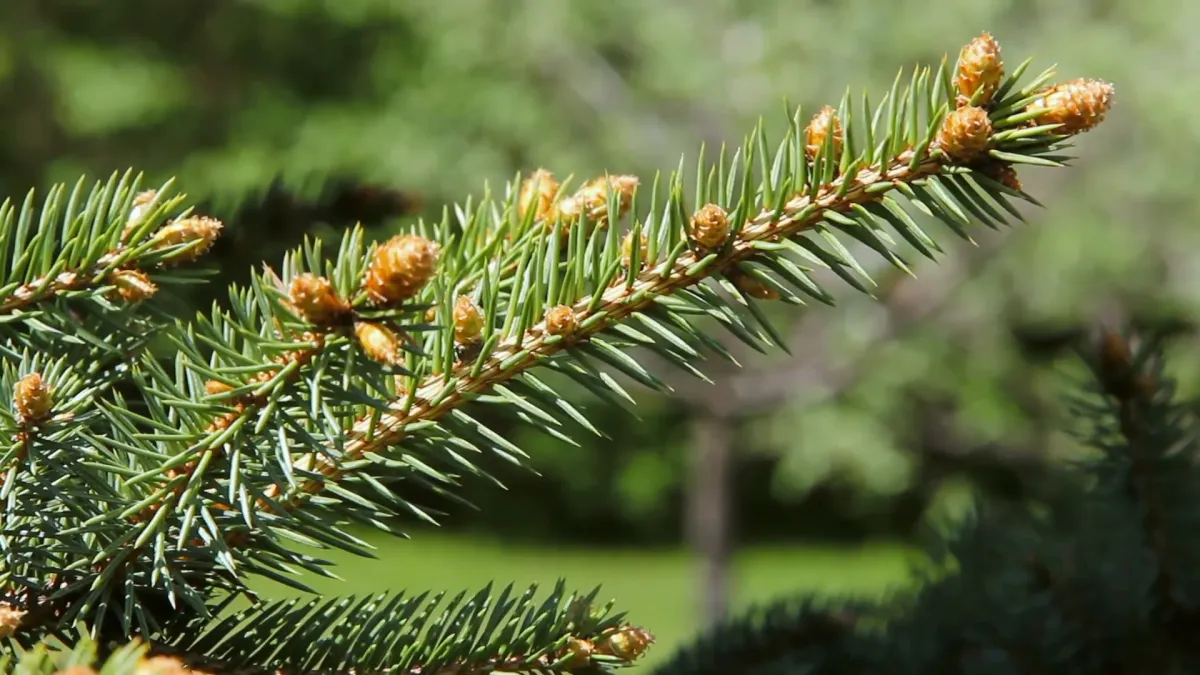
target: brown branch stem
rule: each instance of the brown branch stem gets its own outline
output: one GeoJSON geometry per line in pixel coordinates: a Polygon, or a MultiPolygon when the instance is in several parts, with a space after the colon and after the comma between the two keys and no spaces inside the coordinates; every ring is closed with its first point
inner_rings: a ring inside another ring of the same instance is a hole
{"type": "MultiPolygon", "coordinates": [[[[847,211],[854,205],[880,200],[884,192],[867,192],[867,188],[885,182],[910,182],[934,175],[943,167],[944,158],[930,153],[914,162],[914,150],[906,150],[885,169],[863,169],[853,176],[840,176],[813,195],[800,194],[786,204],[778,221],[773,210],[765,210],[742,227],[736,240],[713,263],[699,272],[688,274],[705,256],[692,249],[681,254],[671,270],[653,269],[641,272],[630,288],[620,281],[605,289],[595,311],[588,310],[595,298],[583,298],[572,307],[579,321],[579,331],[568,340],[546,334],[545,321],[530,329],[529,334],[500,343],[477,378],[470,378],[471,364],[463,364],[447,375],[435,375],[420,385],[411,400],[405,397],[395,402],[376,424],[370,415],[360,418],[350,430],[342,461],[355,461],[369,453],[398,443],[404,436],[406,427],[414,422],[436,420],[496,384],[511,379],[549,355],[600,332],[636,312],[652,306],[657,298],[700,283],[703,279],[760,252],[752,246],[757,241],[776,241],[806,230],[821,222],[824,210],[847,211]]],[[[305,480],[283,505],[284,509],[297,507],[307,496],[322,491],[324,480],[305,480]]],[[[314,461],[315,471],[334,481],[345,475],[340,463],[320,454],[314,461]]],[[[281,492],[276,485],[257,506],[266,513],[277,510],[271,500],[281,492]]]]}

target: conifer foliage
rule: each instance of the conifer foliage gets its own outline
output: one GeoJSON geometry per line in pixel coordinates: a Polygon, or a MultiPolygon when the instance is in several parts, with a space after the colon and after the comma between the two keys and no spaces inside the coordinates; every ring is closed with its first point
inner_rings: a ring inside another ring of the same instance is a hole
{"type": "Polygon", "coordinates": [[[817,601],[809,597],[786,598],[715,627],[656,671],[663,675],[810,673],[1196,673],[1200,667],[1200,655],[1195,638],[1200,619],[1193,533],[1200,521],[1195,505],[1200,481],[1196,463],[1198,421],[1194,402],[1178,396],[1163,359],[1171,328],[1119,332],[1104,327],[1073,341],[1077,380],[1068,395],[1074,423],[1070,430],[1089,451],[1054,480],[1052,490],[1027,504],[980,503],[968,521],[932,552],[935,565],[923,586],[879,603],[817,601]]]}
{"type": "MultiPolygon", "coordinates": [[[[12,403],[0,415],[7,444],[0,449],[0,663],[19,672],[390,672],[395,673],[600,672],[634,662],[653,639],[589,593],[486,588],[472,594],[402,593],[273,601],[257,598],[246,584],[258,576],[308,591],[296,573],[330,574],[321,549],[372,555],[351,525],[391,531],[399,517],[434,521],[434,513],[412,500],[410,485],[452,498],[460,480],[489,479],[477,458],[488,453],[521,464],[522,449],[481,423],[473,411],[489,405],[569,443],[571,433],[601,433],[553,384],[566,378],[614,401],[633,401],[614,373],[664,392],[670,388],[634,358],[645,349],[703,380],[704,356],[732,357],[708,327],[710,320],[755,349],[786,346],[759,303],[833,302],[820,277],[827,271],[866,294],[873,282],[850,250],[862,246],[907,272],[912,253],[935,259],[942,248],[917,220],[934,219],[967,240],[972,222],[995,228],[1020,217],[1014,200],[1031,200],[1015,176],[1020,165],[1062,166],[1071,137],[1099,124],[1112,103],[1112,86],[1094,79],[1054,83],[1052,70],[1027,78],[1028,61],[1009,69],[986,33],[963,50],[958,61],[899,75],[879,105],[849,96],[810,117],[791,109],[784,139],[772,145],[762,124],[721,160],[653,177],[603,175],[576,187],[542,169],[382,243],[368,243],[357,227],[335,242],[312,240],[228,291],[228,300],[185,322],[164,311],[173,285],[202,281],[203,254],[221,233],[221,222],[191,212],[170,184],[147,190],[131,172],[86,190],[83,183],[0,209],[0,346],[5,356],[0,395],[12,403]]],[[[835,633],[854,618],[825,620],[835,633]]],[[[1185,569],[1168,597],[1187,587],[1185,569]]]]}

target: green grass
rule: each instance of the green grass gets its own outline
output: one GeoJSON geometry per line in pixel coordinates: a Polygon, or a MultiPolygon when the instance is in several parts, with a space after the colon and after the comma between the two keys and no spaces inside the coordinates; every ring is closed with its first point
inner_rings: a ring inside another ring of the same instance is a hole
{"type": "MultiPolygon", "coordinates": [[[[379,560],[334,555],[340,580],[305,577],[304,581],[322,594],[358,594],[388,590],[477,590],[490,581],[524,586],[536,582],[546,591],[561,577],[571,590],[587,591],[602,584],[601,600],[614,599],[618,610],[627,612],[629,620],[652,631],[658,640],[638,669],[643,672],[694,636],[699,627],[700,603],[697,561],[685,551],[566,548],[541,548],[451,536],[423,533],[410,540],[371,537],[378,550],[379,560]]],[[[874,596],[907,579],[910,555],[899,546],[875,545],[850,548],[799,546],[746,549],[736,557],[734,565],[734,600],[738,609],[794,591],[824,594],[874,596]]],[[[296,595],[295,591],[266,582],[256,587],[266,597],[296,595]]]]}

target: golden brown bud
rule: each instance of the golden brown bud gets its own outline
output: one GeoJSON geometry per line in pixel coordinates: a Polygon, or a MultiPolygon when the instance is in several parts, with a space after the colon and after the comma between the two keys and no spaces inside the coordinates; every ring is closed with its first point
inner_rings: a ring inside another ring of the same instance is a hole
{"type": "Polygon", "coordinates": [[[989,162],[984,165],[981,170],[983,174],[1009,188],[1015,190],[1020,191],[1022,187],[1017,171],[1009,162],[989,162]]]}
{"type": "MultiPolygon", "coordinates": [[[[629,268],[632,263],[633,251],[633,232],[629,232],[625,237],[622,244],[622,263],[625,268],[629,268]]],[[[643,232],[639,237],[638,246],[638,251],[639,269],[646,266],[648,253],[648,238],[643,232]]]]}
{"type": "Polygon", "coordinates": [[[609,220],[608,198],[610,190],[615,193],[618,219],[624,215],[631,206],[633,194],[639,183],[638,177],[625,175],[599,177],[590,181],[572,196],[562,201],[558,206],[558,214],[567,221],[577,221],[581,214],[586,214],[589,220],[601,226],[606,225],[609,220]]]}
{"type": "Polygon", "coordinates": [[[718,248],[723,245],[728,236],[729,228],[728,214],[721,206],[710,203],[696,211],[691,218],[691,236],[701,247],[710,250],[718,248]]]}
{"type": "Polygon", "coordinates": [[[950,112],[944,119],[936,140],[939,147],[954,160],[966,163],[986,151],[993,127],[985,109],[974,106],[967,106],[950,112]]]}
{"type": "Polygon", "coordinates": [[[1004,76],[1004,67],[1000,51],[1000,45],[985,31],[961,49],[954,84],[959,93],[956,101],[958,107],[967,106],[976,92],[980,93],[974,105],[985,107],[990,103],[1004,76]]]}
{"type": "Polygon", "coordinates": [[[289,299],[294,308],[306,321],[319,326],[328,326],[335,323],[348,312],[349,306],[337,294],[332,282],[328,279],[308,273],[297,275],[292,281],[289,290],[289,299]]]}
{"type": "Polygon", "coordinates": [[[367,322],[356,322],[355,327],[356,337],[367,356],[376,361],[388,365],[399,365],[402,361],[399,337],[392,331],[383,325],[367,322]]]}
{"type": "Polygon", "coordinates": [[[127,239],[134,229],[138,227],[142,222],[147,213],[152,202],[156,199],[158,194],[156,190],[151,189],[141,192],[135,196],[132,202],[132,207],[122,235],[122,240],[127,239]]]}
{"type": "Polygon", "coordinates": [[[481,337],[484,324],[482,315],[478,307],[469,297],[464,295],[457,298],[453,311],[455,341],[462,345],[476,343],[481,337]]]}
{"type": "Polygon", "coordinates": [[[1109,83],[1099,80],[1081,78],[1054,85],[1043,91],[1040,97],[1027,107],[1027,111],[1044,111],[1036,117],[1037,124],[1062,124],[1055,133],[1072,134],[1088,131],[1102,122],[1112,105],[1114,96],[1114,87],[1109,83]]]}
{"type": "Polygon", "coordinates": [[[615,656],[630,663],[643,655],[648,648],[654,641],[653,635],[643,629],[630,625],[626,625],[611,635],[596,647],[598,652],[615,656]]]}
{"type": "Polygon", "coordinates": [[[23,618],[26,612],[4,603],[0,603],[0,639],[11,637],[20,626],[23,618]]]}
{"type": "Polygon", "coordinates": [[[186,262],[195,260],[209,250],[223,228],[223,224],[218,220],[203,216],[192,216],[171,222],[159,230],[154,237],[155,249],[160,250],[196,242],[192,247],[174,257],[172,262],[186,262]]]}
{"type": "Polygon", "coordinates": [[[205,391],[207,395],[213,396],[225,393],[234,389],[234,387],[221,381],[209,379],[205,384],[205,391]]]}
{"type": "Polygon", "coordinates": [[[836,111],[833,107],[826,105],[812,118],[805,130],[806,153],[811,158],[815,157],[823,147],[829,134],[833,134],[833,157],[841,157],[844,140],[844,130],[836,111]]]}
{"type": "Polygon", "coordinates": [[[21,378],[14,387],[14,401],[19,414],[26,423],[34,423],[46,419],[49,415],[53,406],[52,388],[44,382],[39,372],[32,372],[21,378]]]}
{"type": "Polygon", "coordinates": [[[569,658],[562,666],[565,669],[579,669],[589,664],[594,650],[594,645],[589,641],[572,637],[568,639],[564,656],[569,658]]]}
{"type": "Polygon", "coordinates": [[[118,296],[126,302],[133,303],[142,301],[154,295],[158,289],[145,272],[138,270],[122,269],[113,273],[112,282],[118,296]]]}
{"type": "Polygon", "coordinates": [[[415,235],[399,235],[387,241],[377,249],[366,276],[365,285],[372,302],[382,305],[402,302],[415,296],[434,274],[439,250],[437,245],[422,237],[415,235]]]}
{"type": "Polygon", "coordinates": [[[538,169],[522,182],[518,198],[518,213],[520,217],[524,218],[531,207],[535,209],[534,220],[551,220],[555,214],[555,207],[560,184],[550,172],[544,169],[538,169]]]}
{"type": "Polygon", "coordinates": [[[780,298],[779,293],[772,288],[750,275],[743,272],[739,269],[734,268],[726,273],[726,277],[730,280],[733,285],[753,298],[767,300],[776,300],[780,298]]]}
{"type": "Polygon", "coordinates": [[[568,336],[574,333],[578,328],[578,320],[572,308],[565,305],[559,305],[549,309],[545,317],[546,327],[546,332],[552,336],[559,335],[568,336]]]}

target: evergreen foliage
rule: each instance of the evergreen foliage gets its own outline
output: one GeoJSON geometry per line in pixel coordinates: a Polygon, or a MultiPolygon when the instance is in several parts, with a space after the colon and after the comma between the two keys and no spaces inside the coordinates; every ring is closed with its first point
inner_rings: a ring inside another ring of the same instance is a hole
{"type": "Polygon", "coordinates": [[[817,603],[810,599],[786,599],[718,625],[656,672],[664,674],[741,673],[1194,673],[1200,665],[1196,645],[1195,556],[1188,534],[1196,527],[1197,421],[1194,402],[1178,397],[1174,380],[1165,373],[1164,351],[1170,331],[1157,329],[1125,336],[1106,328],[1075,341],[1077,363],[1085,364],[1069,397],[1076,425],[1071,430],[1092,452],[1063,471],[1048,492],[1025,504],[979,502],[971,518],[931,553],[936,564],[921,589],[878,603],[817,603]]]}
{"type": "Polygon", "coordinates": [[[190,211],[169,184],[148,191],[131,172],[86,190],[61,188],[0,212],[0,326],[7,362],[0,389],[13,406],[0,420],[11,443],[1,452],[0,621],[7,665],[21,672],[51,672],[105,658],[105,672],[188,667],[211,671],[471,673],[492,672],[597,672],[632,662],[649,647],[650,634],[593,603],[597,594],[569,595],[561,585],[545,598],[486,589],[470,597],[388,595],[269,603],[253,596],[246,581],[263,576],[307,591],[295,571],[331,575],[320,549],[372,555],[350,524],[392,531],[398,516],[436,522],[437,512],[412,497],[414,488],[453,499],[461,480],[489,478],[477,458],[486,453],[521,464],[522,449],[478,420],[485,405],[568,442],[573,430],[602,434],[555,386],[571,380],[616,403],[634,401],[612,372],[666,393],[672,389],[633,356],[642,348],[704,381],[699,362],[708,355],[733,358],[704,322],[710,320],[755,350],[787,346],[759,303],[833,303],[818,269],[869,295],[874,282],[846,245],[856,241],[908,273],[913,253],[935,260],[942,247],[917,221],[922,213],[968,241],[972,222],[996,228],[1020,217],[1014,200],[1027,200],[1014,166],[1062,166],[1072,137],[1099,124],[1111,104],[1112,86],[1092,79],[1054,83],[1052,70],[1027,78],[1028,61],[1006,73],[996,42],[984,34],[953,61],[899,75],[879,105],[851,95],[808,118],[795,108],[782,142],[770,144],[762,124],[717,162],[652,178],[606,174],[574,187],[541,169],[382,243],[368,243],[357,226],[336,242],[314,238],[229,291],[228,301],[186,321],[170,316],[168,286],[197,281],[192,265],[219,239],[222,223],[190,211]],[[231,614],[238,599],[252,607],[231,614]]]}

